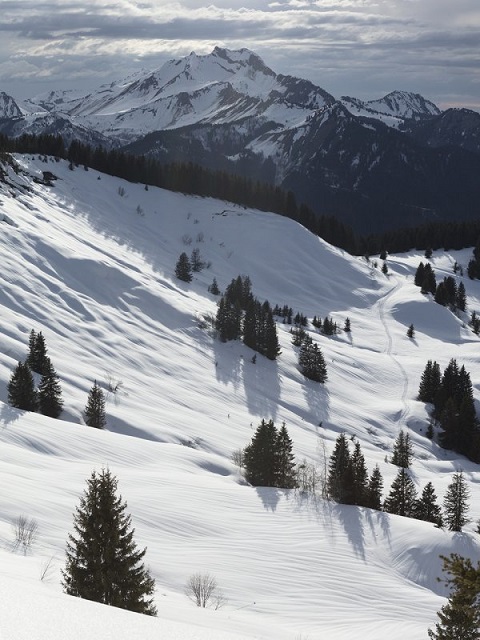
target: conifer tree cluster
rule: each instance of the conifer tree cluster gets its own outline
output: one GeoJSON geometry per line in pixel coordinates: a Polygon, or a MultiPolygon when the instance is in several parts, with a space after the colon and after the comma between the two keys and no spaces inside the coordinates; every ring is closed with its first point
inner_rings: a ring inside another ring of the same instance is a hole
{"type": "Polygon", "coordinates": [[[374,467],[373,473],[369,476],[359,441],[354,443],[354,451],[350,453],[349,444],[344,433],[338,436],[332,455],[329,461],[328,477],[327,481],[329,496],[336,502],[379,509],[381,508],[381,497],[383,486],[383,479],[378,466],[374,467]]]}
{"type": "Polygon", "coordinates": [[[307,335],[303,340],[301,344],[298,359],[300,370],[305,377],[313,381],[321,383],[325,383],[327,379],[327,370],[325,360],[322,352],[319,346],[307,335]]]}
{"type": "Polygon", "coordinates": [[[338,436],[328,466],[327,488],[329,497],[339,503],[362,506],[394,514],[426,521],[442,527],[445,523],[450,531],[460,531],[467,520],[469,491],[462,472],[454,474],[445,494],[442,509],[438,502],[433,484],[429,481],[423,489],[419,498],[408,468],[411,461],[412,452],[408,437],[402,431],[395,444],[394,459],[400,468],[390,488],[389,494],[382,503],[383,479],[377,464],[369,477],[359,442],[355,442],[353,451],[350,451],[349,443],[344,433],[338,436]]]}
{"type": "MultiPolygon", "coordinates": [[[[27,411],[38,411],[42,414],[54,418],[58,418],[62,412],[63,406],[62,391],[58,376],[47,353],[46,343],[42,332],[36,333],[33,329],[29,335],[28,354],[25,362],[18,362],[7,385],[8,401],[11,406],[27,411]],[[36,388],[35,374],[39,377],[38,388],[36,388]]],[[[84,413],[86,425],[98,428],[105,428],[106,424],[105,403],[105,396],[102,390],[95,381],[93,386],[89,393],[84,413]]]]}
{"type": "Polygon", "coordinates": [[[462,527],[468,522],[467,516],[469,491],[462,472],[455,473],[444,497],[443,509],[437,504],[437,498],[433,484],[429,481],[423,489],[420,497],[418,497],[417,491],[408,469],[401,467],[398,472],[393,482],[389,493],[384,502],[383,509],[389,513],[431,522],[441,528],[445,523],[450,531],[461,531],[462,527]]]}
{"type": "Polygon", "coordinates": [[[250,277],[239,276],[229,284],[219,302],[215,322],[215,328],[221,341],[225,342],[238,339],[243,336],[244,344],[273,361],[280,353],[277,332],[272,310],[268,300],[262,303],[252,295],[250,277]]]}
{"type": "MultiPolygon", "coordinates": [[[[329,336],[337,334],[339,330],[337,323],[330,318],[331,317],[326,316],[322,323],[321,317],[314,316],[312,320],[312,325],[319,330],[325,335],[329,336]]],[[[347,328],[347,332],[351,329],[347,328]]]]}
{"type": "Polygon", "coordinates": [[[421,287],[421,293],[430,293],[434,295],[434,301],[441,305],[449,307],[453,311],[459,310],[464,312],[467,306],[466,291],[462,281],[457,285],[455,279],[451,276],[447,276],[437,285],[434,273],[430,263],[419,262],[414,278],[415,285],[421,287]]]}
{"type": "Polygon", "coordinates": [[[469,325],[472,329],[472,330],[476,335],[480,335],[480,319],[477,314],[475,310],[471,312],[471,319],[470,317],[469,325]]]}
{"type": "Polygon", "coordinates": [[[327,370],[325,360],[322,352],[317,343],[314,343],[309,333],[300,326],[291,329],[292,339],[292,344],[297,347],[300,347],[298,357],[299,367],[302,374],[307,378],[316,382],[325,383],[327,379],[327,370]]]}
{"type": "Polygon", "coordinates": [[[463,365],[459,368],[455,359],[451,359],[442,376],[440,376],[440,367],[436,362],[428,361],[421,379],[418,396],[419,400],[434,404],[433,417],[437,420],[443,431],[440,438],[440,443],[442,447],[456,451],[474,461],[480,461],[480,440],[479,425],[475,410],[472,385],[469,374],[463,365]]]}
{"type": "Polygon", "coordinates": [[[17,408],[28,411],[38,411],[44,415],[57,419],[61,413],[63,405],[62,394],[58,376],[48,356],[44,337],[41,332],[37,333],[32,329],[30,333],[27,358],[25,362],[19,362],[13,372],[7,387],[9,404],[17,408]],[[37,390],[33,372],[41,376],[37,390]]]}
{"type": "Polygon", "coordinates": [[[295,462],[293,451],[293,445],[284,422],[278,430],[271,419],[267,422],[263,419],[257,428],[250,444],[245,447],[243,454],[244,466],[247,480],[254,486],[277,487],[291,489],[297,486],[295,462]]]}

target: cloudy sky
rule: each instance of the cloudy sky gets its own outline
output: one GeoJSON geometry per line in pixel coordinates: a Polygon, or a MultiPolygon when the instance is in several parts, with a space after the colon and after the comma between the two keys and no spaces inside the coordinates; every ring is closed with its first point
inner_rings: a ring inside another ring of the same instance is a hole
{"type": "Polygon", "coordinates": [[[419,92],[443,108],[451,106],[466,106],[480,110],[480,0],[271,0],[213,0],[204,4],[193,0],[132,2],[128,0],[0,0],[0,89],[20,99],[53,88],[80,88],[85,91],[143,68],[155,70],[168,58],[185,56],[193,51],[199,54],[209,53],[216,45],[232,48],[246,47],[258,53],[274,71],[308,78],[337,97],[349,95],[367,99],[379,98],[395,88],[419,92]]]}

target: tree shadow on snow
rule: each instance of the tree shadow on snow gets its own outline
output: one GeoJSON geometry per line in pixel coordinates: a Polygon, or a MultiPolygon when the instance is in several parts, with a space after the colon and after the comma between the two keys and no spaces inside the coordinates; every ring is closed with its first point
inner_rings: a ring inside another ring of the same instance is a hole
{"type": "Polygon", "coordinates": [[[25,412],[19,409],[12,407],[8,404],[4,404],[1,409],[0,414],[0,423],[5,426],[18,420],[25,412]]]}
{"type": "Polygon", "coordinates": [[[273,512],[276,511],[277,506],[280,499],[281,493],[280,489],[268,487],[254,487],[257,493],[262,502],[265,509],[273,512]]]}
{"type": "Polygon", "coordinates": [[[335,505],[334,513],[340,523],[343,526],[349,542],[357,556],[364,560],[366,559],[365,552],[364,536],[363,519],[363,515],[359,508],[347,505],[335,505]]]}
{"type": "Polygon", "coordinates": [[[240,383],[241,370],[242,362],[242,358],[235,347],[238,347],[238,342],[228,343],[224,343],[214,338],[212,344],[214,353],[215,365],[215,374],[218,381],[226,385],[231,384],[236,390],[240,383]]]}
{"type": "Polygon", "coordinates": [[[258,416],[262,418],[276,420],[281,391],[280,384],[280,378],[277,363],[257,354],[255,365],[252,361],[251,357],[243,360],[243,381],[247,406],[250,414],[258,416]]]}
{"type": "Polygon", "coordinates": [[[319,426],[328,421],[330,408],[330,401],[329,392],[325,385],[320,383],[311,381],[305,378],[304,383],[304,395],[311,414],[311,422],[319,426]]]}

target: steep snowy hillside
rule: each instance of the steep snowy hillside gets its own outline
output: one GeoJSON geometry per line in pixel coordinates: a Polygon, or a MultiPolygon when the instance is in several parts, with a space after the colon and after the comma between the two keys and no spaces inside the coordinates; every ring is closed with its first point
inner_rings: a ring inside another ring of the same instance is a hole
{"type": "MultiPolygon", "coordinates": [[[[428,415],[416,398],[420,377],[428,359],[436,359],[444,369],[453,356],[470,371],[477,401],[480,385],[479,340],[460,318],[421,294],[412,281],[421,253],[389,257],[389,276],[370,263],[337,250],[288,219],[205,198],[191,197],[124,182],[81,167],[70,172],[66,163],[18,157],[23,173],[9,172],[8,183],[0,185],[0,248],[2,259],[0,298],[0,515],[1,565],[0,632],[13,640],[36,638],[74,640],[91,636],[93,619],[105,638],[141,637],[308,640],[422,639],[446,596],[436,579],[442,569],[439,555],[454,551],[480,560],[480,545],[475,523],[480,514],[478,466],[441,449],[425,437],[428,415]],[[413,479],[420,490],[431,479],[441,500],[455,470],[463,469],[471,490],[471,523],[458,535],[425,523],[366,509],[338,505],[294,491],[249,487],[231,461],[231,453],[248,443],[262,417],[287,425],[298,459],[321,462],[324,446],[328,455],[341,431],[359,439],[370,470],[378,463],[385,480],[385,496],[398,469],[387,461],[400,428],[407,429],[414,445],[413,479]],[[157,583],[157,621],[61,595],[60,574],[73,511],[92,470],[107,466],[118,477],[120,490],[132,514],[138,545],[148,547],[146,560],[157,583]],[[250,275],[255,295],[311,316],[331,316],[342,326],[348,316],[353,330],[330,338],[311,330],[326,358],[329,380],[322,386],[301,376],[288,325],[277,324],[282,353],[276,362],[257,356],[240,342],[221,343],[212,336],[205,318],[216,312],[216,298],[206,290],[215,276],[222,290],[238,274],[250,275]],[[25,358],[30,329],[44,332],[50,357],[60,377],[65,405],[59,421],[8,406],[6,387],[15,364],[25,358]],[[197,570],[215,575],[229,602],[219,611],[198,611],[183,593],[186,579],[197,570]],[[23,513],[39,521],[39,538],[27,557],[11,554],[11,521],[23,513]],[[100,432],[85,426],[82,413],[94,379],[107,391],[107,428],[100,432]],[[188,285],[174,278],[174,266],[181,252],[196,248],[208,266],[188,285]],[[52,188],[32,180],[47,169],[58,177],[52,188]],[[50,558],[51,568],[43,582],[38,577],[50,558]],[[414,340],[405,335],[411,322],[417,331],[414,340]]],[[[431,261],[438,278],[452,274],[454,261],[465,266],[471,252],[435,253],[431,261]]],[[[465,279],[469,309],[480,311],[480,285],[465,279]]]]}

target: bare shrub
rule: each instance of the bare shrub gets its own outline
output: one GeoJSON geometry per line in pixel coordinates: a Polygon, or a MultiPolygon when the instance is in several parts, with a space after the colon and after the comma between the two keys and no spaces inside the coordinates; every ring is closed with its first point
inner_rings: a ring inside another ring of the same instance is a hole
{"type": "Polygon", "coordinates": [[[143,208],[139,205],[137,205],[136,209],[136,213],[139,215],[144,216],[144,212],[143,208]]]}
{"type": "Polygon", "coordinates": [[[12,523],[12,527],[14,535],[13,549],[16,550],[21,547],[25,556],[34,543],[38,532],[38,522],[32,518],[27,518],[24,514],[16,518],[12,523]]]}
{"type": "Polygon", "coordinates": [[[125,190],[123,186],[119,186],[118,189],[118,194],[120,197],[124,197],[125,195],[125,190]]]}
{"type": "Polygon", "coordinates": [[[184,234],[181,239],[184,245],[188,246],[191,245],[192,241],[192,237],[188,234],[184,234]]]}
{"type": "Polygon", "coordinates": [[[105,375],[105,381],[106,387],[108,392],[114,394],[114,395],[121,391],[123,387],[123,381],[119,379],[110,373],[106,372],[105,375]]]}
{"type": "Polygon", "coordinates": [[[233,451],[231,457],[233,463],[240,469],[244,468],[244,450],[240,448],[233,451]]]}
{"type": "Polygon", "coordinates": [[[218,586],[216,579],[208,573],[203,574],[199,573],[194,573],[188,580],[185,587],[185,593],[197,606],[203,608],[212,607],[217,610],[226,603],[226,599],[218,586]]]}
{"type": "Polygon", "coordinates": [[[203,243],[204,241],[204,234],[203,232],[199,232],[196,237],[196,242],[199,243],[203,243]]]}

